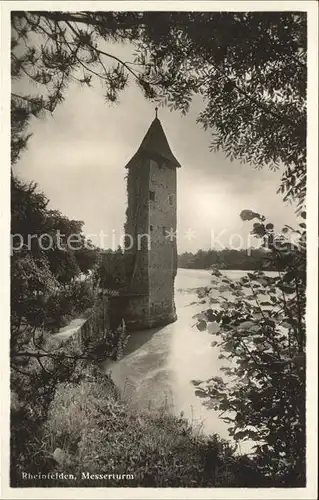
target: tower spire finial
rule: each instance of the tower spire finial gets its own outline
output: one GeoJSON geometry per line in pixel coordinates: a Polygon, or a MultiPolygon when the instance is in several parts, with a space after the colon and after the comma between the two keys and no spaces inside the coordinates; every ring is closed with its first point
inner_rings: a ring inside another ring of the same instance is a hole
{"type": "Polygon", "coordinates": [[[155,110],[155,118],[158,118],[158,108],[156,105],[155,110]]]}

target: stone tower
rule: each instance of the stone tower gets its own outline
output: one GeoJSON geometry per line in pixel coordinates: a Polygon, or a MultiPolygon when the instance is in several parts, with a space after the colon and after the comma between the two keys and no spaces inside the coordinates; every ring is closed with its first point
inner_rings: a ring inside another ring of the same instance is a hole
{"type": "Polygon", "coordinates": [[[170,148],[156,110],[156,115],[138,150],[126,166],[128,171],[127,179],[128,204],[125,231],[127,235],[125,257],[128,288],[128,298],[126,316],[127,329],[142,329],[167,324],[176,320],[176,316],[174,300],[174,284],[177,268],[176,223],[177,216],[176,207],[176,169],[180,167],[170,148]]]}

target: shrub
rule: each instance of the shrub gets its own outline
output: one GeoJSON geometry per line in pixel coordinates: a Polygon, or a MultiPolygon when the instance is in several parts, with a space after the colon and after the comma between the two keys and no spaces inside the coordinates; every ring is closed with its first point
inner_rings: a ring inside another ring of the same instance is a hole
{"type": "Polygon", "coordinates": [[[198,328],[217,335],[211,346],[221,349],[220,358],[225,360],[225,365],[222,369],[228,379],[213,377],[204,382],[195,381],[197,395],[206,399],[206,404],[223,413],[225,420],[231,423],[230,432],[236,440],[251,439],[256,443],[256,465],[266,478],[272,481],[272,486],[305,486],[305,292],[306,288],[305,223],[301,222],[297,231],[283,230],[281,235],[275,235],[273,225],[265,222],[265,218],[247,209],[241,213],[244,220],[259,219],[254,225],[253,233],[264,240],[269,252],[265,260],[276,261],[276,266],[279,271],[276,276],[269,276],[258,270],[234,282],[215,268],[212,272],[213,285],[200,291],[201,297],[210,307],[196,316],[198,328]],[[211,304],[218,301],[218,308],[212,309],[211,304]]]}
{"type": "MultiPolygon", "coordinates": [[[[49,411],[48,419],[43,428],[42,438],[46,456],[53,456],[56,450],[60,450],[61,461],[55,470],[61,470],[61,466],[77,478],[76,486],[169,487],[234,486],[256,481],[260,484],[261,479],[256,470],[254,476],[243,475],[254,466],[248,457],[236,457],[230,445],[216,436],[206,437],[196,434],[188,422],[181,417],[175,417],[163,411],[153,414],[149,412],[139,413],[129,408],[120,398],[118,393],[106,375],[101,374],[97,376],[85,376],[79,384],[66,383],[59,386],[49,411]],[[81,473],[95,474],[104,472],[110,474],[133,474],[135,479],[119,481],[115,479],[99,480],[87,480],[81,473]]],[[[75,485],[72,480],[68,483],[64,481],[56,482],[55,486],[75,485]]]]}
{"type": "Polygon", "coordinates": [[[79,315],[87,314],[92,308],[97,298],[97,292],[90,280],[80,282],[76,281],[64,287],[61,287],[48,297],[43,306],[42,313],[44,317],[45,326],[47,330],[56,331],[62,326],[64,326],[73,318],[79,315]]]}
{"type": "MultiPolygon", "coordinates": [[[[41,426],[46,420],[50,403],[54,400],[56,391],[61,383],[78,384],[90,366],[90,377],[94,376],[94,369],[91,365],[92,360],[96,360],[102,355],[104,360],[107,355],[116,359],[126,341],[125,329],[119,329],[114,332],[105,331],[103,335],[93,342],[94,346],[84,345],[80,348],[72,344],[62,345],[51,335],[26,325],[18,337],[18,341],[13,343],[11,353],[11,380],[12,400],[11,423],[11,483],[15,486],[21,482],[21,472],[34,472],[40,470],[44,473],[52,470],[52,457],[44,454],[40,430],[41,426]]],[[[92,343],[92,338],[88,338],[88,343],[92,343]]]]}

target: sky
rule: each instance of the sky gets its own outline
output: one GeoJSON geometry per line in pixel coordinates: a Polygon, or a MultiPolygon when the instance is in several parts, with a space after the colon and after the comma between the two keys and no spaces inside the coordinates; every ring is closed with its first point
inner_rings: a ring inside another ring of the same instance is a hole
{"type": "MultiPolygon", "coordinates": [[[[38,187],[50,198],[50,208],[57,209],[70,218],[84,221],[84,232],[95,243],[108,248],[118,244],[123,230],[126,206],[126,174],[125,165],[137,150],[155,115],[155,104],[145,99],[141,90],[132,82],[121,94],[119,104],[107,104],[103,97],[103,89],[98,83],[90,88],[72,84],[67,90],[64,103],[58,106],[53,114],[32,121],[30,130],[33,134],[27,149],[14,167],[14,173],[21,179],[38,182],[38,187]],[[101,231],[105,234],[101,240],[101,231]]],[[[177,190],[178,252],[195,252],[200,249],[231,247],[246,248],[256,243],[249,235],[251,223],[241,221],[239,214],[245,208],[264,214],[280,230],[284,224],[295,225],[294,207],[283,203],[282,198],[276,192],[280,178],[280,171],[256,170],[251,165],[227,160],[223,152],[214,153],[209,150],[211,133],[203,130],[195,121],[202,105],[200,99],[195,99],[188,114],[184,116],[161,107],[158,114],[173,153],[181,164],[177,174],[177,190]]],[[[131,49],[112,43],[112,54],[129,60],[131,49]]]]}

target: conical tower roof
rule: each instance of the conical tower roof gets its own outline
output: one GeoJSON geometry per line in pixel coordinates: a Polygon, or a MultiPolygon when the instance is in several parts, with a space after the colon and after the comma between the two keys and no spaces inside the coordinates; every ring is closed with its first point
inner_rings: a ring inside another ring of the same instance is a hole
{"type": "Polygon", "coordinates": [[[128,163],[125,168],[128,168],[134,164],[137,158],[142,156],[164,161],[168,166],[175,167],[179,167],[181,166],[173,154],[168,143],[166,136],[160,121],[156,115],[156,117],[151,124],[137,152],[128,163]]]}

